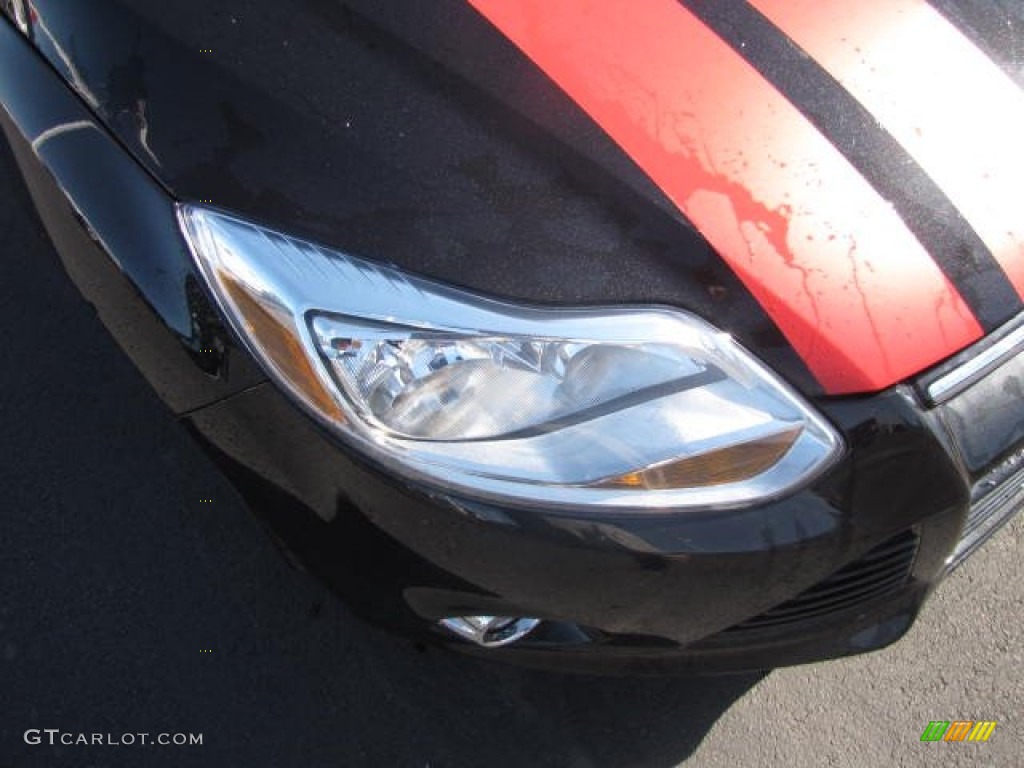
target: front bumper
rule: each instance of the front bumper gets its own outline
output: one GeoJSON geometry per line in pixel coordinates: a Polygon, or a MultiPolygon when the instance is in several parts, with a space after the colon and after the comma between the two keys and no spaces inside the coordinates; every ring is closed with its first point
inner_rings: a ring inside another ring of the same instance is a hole
{"type": "Polygon", "coordinates": [[[782,501],[728,512],[628,514],[505,509],[435,493],[384,474],[323,432],[269,385],[218,318],[177,230],[172,200],[109,135],[55,74],[8,25],[0,22],[0,101],[4,126],[39,210],[71,276],[157,391],[192,429],[283,543],[365,617],[398,630],[493,658],[566,669],[632,672],[705,672],[772,667],[881,648],[905,633],[928,592],[954,564],[1020,506],[1024,479],[1017,467],[1024,440],[1017,429],[995,430],[991,439],[966,426],[999,408],[1011,425],[1024,423],[1024,401],[1012,394],[1021,358],[1014,358],[941,405],[928,407],[911,384],[876,395],[817,403],[843,434],[850,449],[843,461],[812,486],[782,501]],[[535,616],[544,620],[541,628],[512,646],[483,651],[436,630],[440,617],[474,614],[535,616]]]}
{"type": "MultiPolygon", "coordinates": [[[[585,671],[654,672],[710,672],[773,667],[862,652],[889,644],[907,631],[929,590],[954,566],[964,541],[979,544],[977,518],[989,509],[987,534],[1020,506],[1021,475],[1013,474],[981,496],[994,477],[986,471],[973,483],[938,412],[923,407],[909,386],[867,398],[821,404],[852,447],[842,464],[810,488],[779,502],[742,510],[698,514],[596,515],[582,509],[572,513],[505,509],[441,495],[397,481],[350,454],[295,409],[275,388],[267,384],[188,416],[190,424],[261,517],[302,561],[365,617],[411,635],[443,641],[461,650],[519,663],[585,671]],[[539,617],[543,626],[514,645],[485,651],[436,630],[440,617],[478,614],[539,617]]],[[[996,463],[998,473],[1015,464],[1017,446],[1007,446],[996,463]]],[[[1007,371],[999,370],[977,386],[998,388],[1007,371]]]]}

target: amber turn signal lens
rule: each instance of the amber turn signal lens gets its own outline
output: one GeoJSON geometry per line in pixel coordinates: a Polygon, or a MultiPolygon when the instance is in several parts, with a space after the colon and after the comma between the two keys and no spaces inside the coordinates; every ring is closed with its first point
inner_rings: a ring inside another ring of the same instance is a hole
{"type": "Polygon", "coordinates": [[[682,459],[594,484],[594,487],[654,490],[667,490],[677,488],[711,486],[743,481],[760,474],[778,462],[791,447],[802,432],[802,428],[796,428],[749,443],[738,444],[707,453],[682,459]]]}
{"type": "Polygon", "coordinates": [[[328,391],[324,388],[294,332],[281,320],[275,317],[271,309],[263,305],[248,287],[230,275],[221,273],[220,278],[226,291],[242,318],[248,332],[263,343],[283,376],[300,392],[332,419],[343,420],[342,411],[328,391]]]}

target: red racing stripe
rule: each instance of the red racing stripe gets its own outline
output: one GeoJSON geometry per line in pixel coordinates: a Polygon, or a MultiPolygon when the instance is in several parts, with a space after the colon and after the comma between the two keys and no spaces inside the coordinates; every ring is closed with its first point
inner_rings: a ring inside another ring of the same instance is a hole
{"type": "Polygon", "coordinates": [[[902,145],[947,194],[988,247],[1019,294],[1024,298],[1024,216],[1020,200],[1024,166],[1024,93],[990,60],[924,0],[752,0],[752,4],[848,89],[902,145]]]}
{"type": "Polygon", "coordinates": [[[828,392],[835,394],[875,391],[895,383],[958,351],[981,336],[979,325],[955,289],[892,208],[816,128],[740,56],[675,0],[468,0],[517,45],[618,143],[708,239],[769,313],[828,392]]]}

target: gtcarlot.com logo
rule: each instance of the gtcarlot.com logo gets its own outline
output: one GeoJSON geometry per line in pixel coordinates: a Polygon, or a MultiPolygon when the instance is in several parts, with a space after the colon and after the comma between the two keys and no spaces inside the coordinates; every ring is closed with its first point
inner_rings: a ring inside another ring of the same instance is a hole
{"type": "Polygon", "coordinates": [[[23,737],[26,744],[33,745],[98,746],[195,746],[203,744],[203,734],[181,733],[159,733],[141,732],[116,734],[110,733],[67,732],[52,728],[30,729],[25,731],[23,737]]]}

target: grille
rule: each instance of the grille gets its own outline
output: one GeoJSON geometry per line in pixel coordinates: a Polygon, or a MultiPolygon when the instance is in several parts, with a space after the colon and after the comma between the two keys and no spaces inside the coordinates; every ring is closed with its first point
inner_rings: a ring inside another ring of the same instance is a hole
{"type": "Polygon", "coordinates": [[[787,625],[832,614],[875,599],[897,590],[905,584],[917,553],[918,537],[915,532],[908,530],[882,543],[854,562],[849,564],[796,597],[738,625],[731,628],[729,632],[771,628],[787,625]]]}
{"type": "Polygon", "coordinates": [[[982,478],[975,486],[972,493],[972,505],[959,541],[952,555],[947,562],[947,567],[950,571],[959,565],[1018,511],[1024,508],[1024,449],[982,478]]]}

